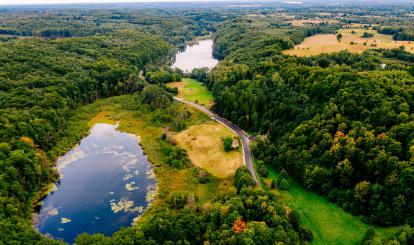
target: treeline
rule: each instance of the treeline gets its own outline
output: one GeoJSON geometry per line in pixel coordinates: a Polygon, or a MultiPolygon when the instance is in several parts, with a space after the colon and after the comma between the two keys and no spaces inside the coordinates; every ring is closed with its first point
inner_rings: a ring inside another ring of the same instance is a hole
{"type": "Polygon", "coordinates": [[[399,230],[389,238],[382,238],[378,236],[375,232],[375,229],[371,228],[367,231],[365,236],[362,242],[363,245],[387,245],[398,244],[405,245],[414,244],[414,228],[412,228],[408,226],[404,226],[401,228],[399,228],[399,230]]]}
{"type": "Polygon", "coordinates": [[[258,141],[255,157],[279,169],[284,169],[304,186],[328,197],[331,201],[336,202],[344,209],[354,214],[363,215],[369,223],[388,226],[407,223],[413,225],[414,219],[414,193],[411,187],[414,183],[414,118],[413,114],[414,102],[414,79],[408,67],[396,66],[390,70],[381,70],[381,56],[374,52],[367,52],[363,55],[355,55],[344,52],[336,54],[305,58],[290,57],[274,54],[266,58],[257,54],[266,50],[269,46],[244,46],[243,42],[246,31],[239,34],[235,32],[231,37],[224,34],[215,40],[226,39],[230,44],[230,53],[222,63],[214,69],[205,82],[215,95],[214,110],[246,130],[265,135],[264,140],[258,141]],[[245,52],[253,51],[253,55],[245,52]]]}
{"type": "Polygon", "coordinates": [[[145,65],[169,54],[172,47],[160,38],[133,31],[117,31],[113,36],[99,36],[52,40],[36,39],[12,40],[0,44],[0,235],[0,244],[15,241],[34,243],[42,237],[33,230],[31,223],[32,203],[37,192],[57,178],[57,173],[52,169],[56,155],[49,151],[64,135],[68,119],[79,105],[91,103],[99,98],[135,92],[144,88],[144,81],[139,78],[139,72],[145,65]]]}
{"type": "Polygon", "coordinates": [[[213,55],[219,59],[223,59],[226,57],[233,62],[237,64],[242,63],[251,66],[256,66],[258,57],[263,60],[269,57],[280,54],[282,50],[291,48],[295,45],[303,41],[306,37],[321,33],[333,33],[333,28],[322,25],[318,26],[294,28],[288,26],[282,27],[278,27],[282,22],[278,22],[274,23],[271,19],[252,19],[240,17],[229,21],[220,26],[214,37],[213,55]]]}
{"type": "Polygon", "coordinates": [[[163,84],[171,82],[178,82],[182,80],[183,75],[183,71],[177,68],[176,69],[172,69],[168,67],[157,67],[151,66],[145,70],[145,77],[148,82],[152,84],[163,84]]]}
{"type": "Polygon", "coordinates": [[[237,193],[219,193],[213,202],[209,202],[199,206],[193,201],[195,197],[191,195],[180,193],[171,193],[164,205],[158,207],[152,215],[141,221],[139,225],[122,229],[111,237],[107,237],[98,234],[94,235],[82,234],[75,240],[78,245],[89,244],[207,244],[270,244],[274,243],[293,244],[301,244],[312,239],[312,233],[301,224],[300,218],[297,212],[285,209],[275,196],[257,188],[250,174],[246,168],[241,168],[236,172],[234,184],[237,189],[237,193]]]}
{"type": "Polygon", "coordinates": [[[414,29],[410,29],[406,27],[401,27],[395,26],[393,27],[382,27],[377,29],[378,32],[382,34],[392,35],[394,40],[407,41],[414,41],[414,29]]]}
{"type": "MultiPolygon", "coordinates": [[[[414,54],[406,51],[403,45],[398,49],[385,49],[379,50],[377,51],[382,53],[384,57],[392,59],[414,63],[414,54]]],[[[410,70],[413,75],[414,73],[414,69],[411,65],[411,69],[410,70]]]]}
{"type": "Polygon", "coordinates": [[[58,10],[50,9],[44,10],[42,14],[35,10],[29,11],[3,11],[0,20],[0,35],[27,36],[33,36],[51,38],[80,37],[115,34],[117,30],[124,29],[129,29],[159,36],[169,43],[178,46],[185,46],[186,42],[191,40],[195,37],[208,35],[216,30],[216,24],[231,16],[227,13],[212,11],[194,10],[185,12],[177,10],[164,11],[159,9],[149,9],[119,10],[111,9],[103,10],[89,9],[58,10]]]}

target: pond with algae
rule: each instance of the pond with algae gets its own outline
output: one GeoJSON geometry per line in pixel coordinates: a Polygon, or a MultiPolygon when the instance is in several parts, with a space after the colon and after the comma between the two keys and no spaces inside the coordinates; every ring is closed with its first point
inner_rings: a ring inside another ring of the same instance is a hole
{"type": "Polygon", "coordinates": [[[117,131],[117,125],[98,123],[93,126],[89,135],[82,140],[79,145],[74,148],[64,156],[58,159],[57,165],[61,178],[57,184],[55,190],[46,196],[39,212],[36,226],[41,233],[56,239],[61,239],[72,244],[78,234],[85,232],[90,234],[99,233],[111,235],[122,227],[131,225],[147,208],[155,197],[157,186],[152,167],[139,144],[139,139],[134,135],[117,131]]]}

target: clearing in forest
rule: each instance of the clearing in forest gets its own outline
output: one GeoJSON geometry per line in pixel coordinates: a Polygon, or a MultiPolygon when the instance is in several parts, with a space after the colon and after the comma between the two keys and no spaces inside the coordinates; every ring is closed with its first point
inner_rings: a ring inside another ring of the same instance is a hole
{"type": "Polygon", "coordinates": [[[177,82],[169,83],[166,85],[169,87],[177,87],[179,92],[178,97],[182,98],[188,101],[194,102],[204,106],[208,108],[212,105],[213,98],[212,95],[207,89],[204,85],[204,84],[194,79],[187,78],[183,78],[181,82],[177,82]]]}
{"type": "Polygon", "coordinates": [[[342,29],[338,31],[344,37],[338,42],[336,34],[319,34],[306,38],[301,44],[297,45],[291,50],[286,50],[282,53],[301,57],[306,56],[318,55],[324,53],[331,53],[346,50],[355,53],[361,53],[369,49],[381,48],[388,49],[399,48],[400,46],[404,46],[406,51],[414,53],[414,42],[408,41],[394,41],[391,35],[380,34],[374,30],[369,30],[362,28],[352,28],[348,29],[342,29]],[[363,38],[362,36],[365,32],[373,34],[374,36],[370,38],[363,38]]]}
{"type": "Polygon", "coordinates": [[[223,178],[233,176],[238,168],[243,164],[243,158],[241,149],[228,152],[224,152],[224,147],[222,142],[222,138],[229,137],[235,137],[236,135],[230,130],[223,125],[211,120],[210,122],[192,126],[185,130],[173,136],[177,142],[178,146],[186,150],[191,161],[197,166],[205,169],[212,174],[217,177],[223,178]]]}
{"type": "MultiPolygon", "coordinates": [[[[354,216],[346,212],[336,204],[329,201],[325,198],[311,191],[307,190],[294,180],[289,179],[289,191],[281,191],[277,189],[270,190],[279,197],[282,202],[300,213],[303,222],[313,231],[314,237],[312,244],[358,244],[363,238],[370,226],[362,221],[362,218],[354,216]]],[[[383,228],[375,227],[376,233],[384,237],[389,237],[392,233],[396,231],[396,228],[383,228]]],[[[269,187],[272,179],[276,179],[280,176],[273,168],[269,168],[269,176],[263,180],[269,187]]]]}

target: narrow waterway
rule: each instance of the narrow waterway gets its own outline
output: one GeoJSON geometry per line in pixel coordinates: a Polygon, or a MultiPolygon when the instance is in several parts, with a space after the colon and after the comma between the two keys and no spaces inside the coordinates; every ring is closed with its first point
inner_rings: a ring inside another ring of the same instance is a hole
{"type": "Polygon", "coordinates": [[[81,141],[79,145],[74,148],[64,156],[58,159],[57,166],[62,178],[56,185],[55,190],[45,197],[38,216],[37,227],[41,233],[56,239],[62,239],[66,242],[72,243],[77,235],[86,232],[91,234],[101,233],[109,236],[124,226],[130,226],[133,221],[142,214],[153,200],[156,192],[156,179],[152,167],[139,144],[139,139],[134,135],[118,131],[117,125],[103,124],[96,124],[91,130],[90,134],[81,141]]]}

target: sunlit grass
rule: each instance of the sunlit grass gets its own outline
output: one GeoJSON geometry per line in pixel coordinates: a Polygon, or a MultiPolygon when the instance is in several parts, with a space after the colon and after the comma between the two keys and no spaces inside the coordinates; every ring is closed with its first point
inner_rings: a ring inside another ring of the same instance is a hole
{"type": "Polygon", "coordinates": [[[195,102],[199,104],[204,106],[209,107],[211,106],[213,101],[213,97],[210,91],[208,91],[204,84],[194,79],[187,78],[183,78],[181,82],[176,82],[167,84],[167,86],[172,87],[177,87],[179,91],[179,92],[178,96],[188,101],[195,102]]]}
{"type": "Polygon", "coordinates": [[[189,157],[194,164],[205,169],[212,174],[217,177],[223,178],[233,176],[238,168],[243,164],[243,157],[240,149],[228,152],[224,152],[224,147],[222,142],[222,138],[229,137],[236,137],[236,134],[223,125],[214,121],[209,121],[209,122],[192,126],[185,130],[173,136],[180,147],[187,150],[189,157]]]}
{"type": "Polygon", "coordinates": [[[403,45],[408,52],[414,53],[414,42],[406,41],[396,41],[392,39],[392,35],[387,35],[381,34],[372,29],[368,30],[361,28],[350,28],[348,29],[341,29],[337,31],[343,35],[341,42],[337,41],[336,35],[330,34],[319,34],[307,38],[300,44],[295,46],[293,49],[284,51],[285,54],[300,56],[307,56],[318,55],[322,53],[331,53],[346,50],[353,53],[361,53],[369,49],[383,48],[388,49],[398,48],[403,45]],[[366,32],[375,35],[371,38],[364,38],[360,37],[366,32]]]}
{"type": "MultiPolygon", "coordinates": [[[[302,220],[313,232],[314,236],[313,244],[358,244],[364,236],[367,230],[370,226],[362,221],[361,217],[357,217],[350,214],[341,209],[338,205],[327,200],[326,198],[304,188],[295,181],[291,179],[289,181],[289,191],[281,191],[276,189],[270,190],[273,192],[280,198],[283,203],[296,210],[301,214],[302,220]]],[[[386,237],[390,236],[397,228],[383,228],[377,227],[376,230],[377,234],[386,237]]],[[[269,187],[272,179],[278,179],[278,172],[269,167],[269,177],[263,180],[269,187]]]]}

